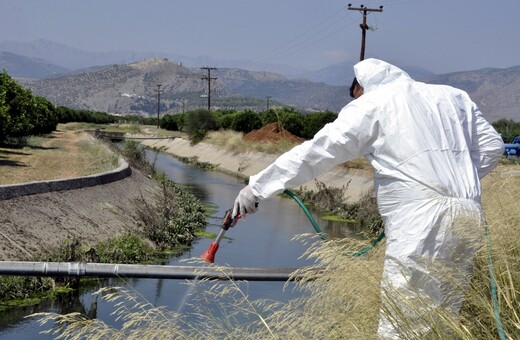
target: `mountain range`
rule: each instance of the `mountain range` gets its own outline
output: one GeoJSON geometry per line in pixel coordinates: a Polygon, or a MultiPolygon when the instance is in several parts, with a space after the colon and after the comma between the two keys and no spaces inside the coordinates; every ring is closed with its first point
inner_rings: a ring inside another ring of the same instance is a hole
{"type": "MultiPolygon", "coordinates": [[[[43,96],[57,104],[78,108],[124,114],[154,114],[157,110],[157,91],[160,90],[161,112],[179,112],[206,105],[207,82],[201,79],[207,76],[201,65],[217,66],[217,70],[212,70],[211,95],[212,107],[224,108],[264,110],[269,97],[271,106],[288,105],[307,111],[324,110],[339,111],[350,99],[347,94],[349,82],[353,77],[352,66],[355,61],[341,63],[316,71],[308,71],[285,66],[260,64],[247,61],[220,61],[205,57],[194,58],[172,54],[120,52],[95,53],[87,52],[45,40],[38,40],[30,43],[0,42],[0,69],[5,69],[37,95],[43,96]]],[[[486,69],[437,75],[421,68],[390,61],[405,70],[415,79],[431,83],[447,84],[466,90],[477,103],[488,120],[493,121],[503,118],[520,120],[520,66],[503,69],[486,69]]]]}

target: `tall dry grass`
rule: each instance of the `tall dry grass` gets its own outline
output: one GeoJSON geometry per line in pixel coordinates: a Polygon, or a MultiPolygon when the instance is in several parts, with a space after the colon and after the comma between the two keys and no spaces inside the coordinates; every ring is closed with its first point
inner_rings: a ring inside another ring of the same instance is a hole
{"type": "MultiPolygon", "coordinates": [[[[380,307],[380,285],[384,251],[384,246],[380,245],[362,257],[351,257],[352,252],[366,245],[359,241],[344,239],[322,243],[316,236],[303,235],[301,240],[312,243],[306,255],[317,260],[315,267],[300,269],[305,278],[296,285],[303,296],[285,303],[262,300],[251,300],[243,286],[237,282],[219,282],[201,281],[194,284],[194,313],[188,316],[149,304],[136,298],[136,293],[126,289],[113,292],[103,289],[104,298],[114,303],[114,312],[123,322],[123,328],[113,329],[99,320],[89,320],[77,314],[64,315],[40,314],[36,315],[42,323],[53,321],[56,325],[49,331],[54,332],[56,337],[76,339],[85,338],[133,338],[261,339],[376,339],[380,307]]],[[[520,278],[520,211],[518,201],[520,197],[520,168],[501,166],[485,180],[483,201],[491,234],[494,266],[498,289],[498,300],[503,328],[507,339],[520,339],[520,300],[519,296],[520,278]]],[[[469,290],[465,294],[460,316],[453,316],[450,311],[439,308],[433,313],[424,313],[419,322],[407,323],[405,318],[400,324],[401,338],[406,339],[498,339],[494,308],[491,299],[488,261],[489,249],[486,243],[479,252],[469,290]],[[429,325],[428,333],[423,335],[420,331],[423,323],[429,325]]],[[[386,291],[387,295],[393,295],[395,309],[386,316],[393,317],[408,314],[398,293],[386,291]]],[[[428,306],[428,300],[417,300],[419,304],[409,305],[421,312],[421,306],[428,306]]]]}
{"type": "Polygon", "coordinates": [[[298,144],[285,139],[281,139],[277,141],[260,141],[262,142],[246,141],[243,140],[243,133],[230,130],[221,130],[219,131],[210,131],[204,140],[204,142],[222,147],[235,152],[243,152],[254,151],[272,154],[282,154],[298,144]]]}

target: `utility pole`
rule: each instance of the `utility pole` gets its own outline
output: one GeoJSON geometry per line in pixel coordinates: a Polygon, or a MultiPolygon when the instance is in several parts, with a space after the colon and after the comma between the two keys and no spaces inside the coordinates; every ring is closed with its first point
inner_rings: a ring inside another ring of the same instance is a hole
{"type": "Polygon", "coordinates": [[[211,80],[215,80],[218,78],[213,77],[212,79],[211,74],[211,70],[216,70],[216,68],[214,67],[208,67],[204,66],[206,67],[201,67],[201,69],[206,70],[207,70],[207,76],[203,77],[200,78],[203,80],[207,80],[208,82],[208,86],[207,103],[207,107],[208,111],[210,111],[211,105],[211,80]]]}
{"type": "Polygon", "coordinates": [[[266,112],[270,111],[269,110],[269,101],[271,97],[272,96],[266,96],[267,100],[266,108],[266,112]]]}
{"type": "Polygon", "coordinates": [[[350,7],[352,6],[352,4],[348,4],[348,10],[357,10],[361,12],[363,16],[363,21],[360,25],[362,32],[361,50],[360,55],[360,61],[364,60],[365,54],[365,50],[366,30],[370,28],[369,27],[366,22],[366,18],[368,13],[371,12],[382,12],[383,10],[383,6],[381,6],[377,9],[372,8],[368,8],[361,4],[359,8],[350,7]]]}
{"type": "Polygon", "coordinates": [[[155,90],[157,93],[157,128],[161,127],[160,126],[160,94],[164,92],[161,88],[162,85],[161,84],[157,84],[157,89],[155,90]]]}

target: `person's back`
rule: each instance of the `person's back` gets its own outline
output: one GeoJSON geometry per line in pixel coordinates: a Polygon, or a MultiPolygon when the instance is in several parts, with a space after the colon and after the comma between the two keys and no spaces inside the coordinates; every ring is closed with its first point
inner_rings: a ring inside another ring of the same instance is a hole
{"type": "MultiPolygon", "coordinates": [[[[415,322],[417,329],[428,329],[427,324],[419,316],[442,306],[455,314],[459,310],[474,255],[480,245],[483,227],[482,209],[480,203],[480,178],[489,172],[497,163],[501,153],[502,141],[491,126],[484,119],[476,106],[464,91],[443,85],[430,85],[412,80],[404,71],[383,62],[364,63],[356,69],[359,83],[368,89],[353,105],[373,116],[368,124],[377,135],[371,144],[370,152],[365,155],[375,169],[375,185],[379,209],[385,223],[387,242],[383,280],[385,303],[393,314],[408,314],[408,322],[415,322]],[[399,302],[410,299],[421,302],[412,307],[399,302]]],[[[399,337],[399,321],[390,322],[388,315],[382,315],[379,334],[388,338],[399,337]]]]}
{"type": "Polygon", "coordinates": [[[393,82],[376,87],[357,100],[356,106],[373,108],[378,122],[378,139],[372,144],[373,149],[367,156],[374,167],[378,185],[388,185],[393,179],[409,183],[417,190],[425,190],[424,195],[431,195],[426,191],[431,190],[441,195],[465,198],[476,198],[480,196],[480,191],[478,169],[481,165],[478,159],[472,159],[472,154],[475,150],[477,123],[482,117],[469,97],[464,91],[443,85],[431,85],[414,81],[399,69],[402,74],[393,82]]]}
{"type": "Polygon", "coordinates": [[[492,170],[502,155],[503,141],[464,91],[441,85],[429,85],[415,81],[397,67],[376,59],[369,59],[355,65],[354,70],[361,89],[353,88],[359,97],[343,108],[335,121],[326,125],[314,137],[284,154],[260,173],[250,177],[249,185],[242,190],[235,201],[233,215],[256,212],[256,201],[270,197],[288,188],[299,186],[327,171],[336,165],[363,155],[370,161],[375,170],[374,182],[379,210],[384,222],[387,241],[382,285],[383,305],[378,334],[385,338],[398,338],[412,324],[419,334],[429,328],[428,317],[444,308],[453,313],[458,311],[470,271],[472,260],[478,247],[483,229],[482,209],[480,203],[480,178],[492,170]],[[415,310],[402,301],[415,302],[415,310]],[[444,275],[448,273],[452,274],[450,283],[444,275]]]}

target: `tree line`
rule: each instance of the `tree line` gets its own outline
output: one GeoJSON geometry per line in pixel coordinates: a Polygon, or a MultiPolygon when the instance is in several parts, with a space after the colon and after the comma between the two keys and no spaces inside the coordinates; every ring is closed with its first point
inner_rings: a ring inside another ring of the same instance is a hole
{"type": "Polygon", "coordinates": [[[283,107],[285,108],[278,108],[258,113],[248,109],[243,111],[227,110],[221,110],[209,111],[205,109],[198,109],[180,114],[163,116],[160,121],[160,127],[169,130],[186,132],[192,142],[197,142],[203,139],[208,132],[213,130],[226,129],[246,133],[272,123],[277,123],[279,127],[287,131],[296,136],[306,139],[310,139],[326,124],[333,121],[337,118],[337,113],[328,111],[303,114],[292,108],[283,107]]]}

